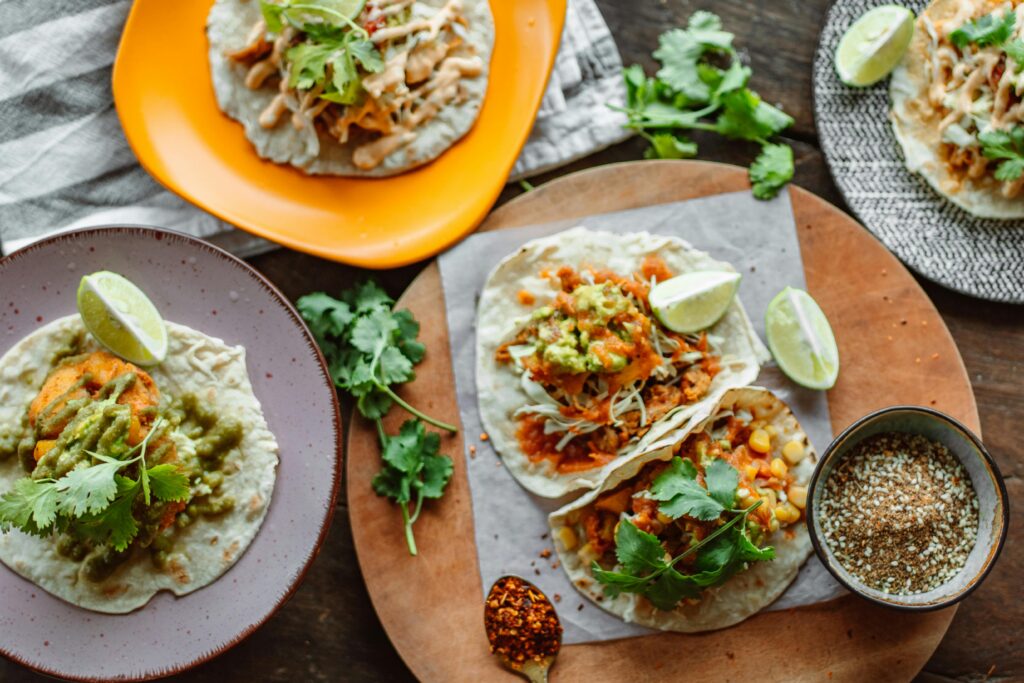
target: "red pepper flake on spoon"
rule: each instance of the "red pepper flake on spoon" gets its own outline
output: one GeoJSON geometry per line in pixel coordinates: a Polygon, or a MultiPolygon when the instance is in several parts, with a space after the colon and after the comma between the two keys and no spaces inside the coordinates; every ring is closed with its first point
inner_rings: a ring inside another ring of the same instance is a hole
{"type": "Polygon", "coordinates": [[[517,576],[506,576],[497,580],[490,591],[485,604],[484,616],[485,626],[492,654],[497,655],[504,666],[536,683],[547,682],[547,674],[561,646],[562,628],[555,609],[544,593],[531,583],[517,576]]]}

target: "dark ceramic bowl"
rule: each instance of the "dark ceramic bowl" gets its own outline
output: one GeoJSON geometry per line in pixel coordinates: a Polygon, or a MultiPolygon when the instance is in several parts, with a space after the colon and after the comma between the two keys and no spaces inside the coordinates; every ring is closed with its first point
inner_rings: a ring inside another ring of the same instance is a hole
{"type": "Polygon", "coordinates": [[[820,459],[810,481],[807,523],[814,549],[825,566],[839,582],[851,591],[875,603],[906,610],[927,611],[949,606],[963,599],[979,586],[994,564],[1003,546],[1008,526],[1008,497],[1002,477],[996,464],[979,439],[959,422],[945,414],[928,408],[911,406],[895,406],[871,413],[850,426],[831,443],[820,459]],[[979,525],[976,543],[961,571],[948,582],[928,592],[911,595],[891,595],[865,585],[843,567],[825,541],[819,519],[819,511],[825,483],[833,469],[851,449],[865,439],[885,432],[898,432],[921,435],[945,446],[963,465],[969,475],[978,499],[979,525]]]}

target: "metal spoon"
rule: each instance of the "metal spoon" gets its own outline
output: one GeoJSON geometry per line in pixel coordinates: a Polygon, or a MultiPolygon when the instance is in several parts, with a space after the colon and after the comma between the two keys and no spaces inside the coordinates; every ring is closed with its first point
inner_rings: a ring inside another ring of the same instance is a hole
{"type": "Polygon", "coordinates": [[[548,683],[548,673],[554,662],[561,645],[562,628],[554,607],[545,595],[531,582],[518,576],[508,575],[498,579],[491,588],[485,602],[484,615],[485,626],[492,651],[504,667],[534,683],[548,683]],[[495,642],[501,634],[501,624],[496,621],[501,607],[513,606],[510,596],[514,597],[517,588],[528,593],[529,597],[522,606],[522,610],[538,611],[545,616],[553,616],[555,621],[555,633],[533,644],[537,647],[553,651],[540,659],[528,658],[521,662],[512,658],[509,653],[496,651],[495,642]]]}

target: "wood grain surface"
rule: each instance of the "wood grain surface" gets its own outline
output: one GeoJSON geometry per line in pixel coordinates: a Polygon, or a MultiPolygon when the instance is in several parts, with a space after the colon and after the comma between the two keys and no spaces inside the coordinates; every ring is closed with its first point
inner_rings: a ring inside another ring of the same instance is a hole
{"type": "MultiPolygon", "coordinates": [[[[809,290],[832,320],[844,365],[839,384],[828,395],[836,433],[870,410],[897,403],[933,405],[978,428],[978,417],[969,381],[954,343],[935,309],[909,273],[874,239],[841,211],[802,189],[790,190],[809,290]]],[[[882,673],[898,681],[912,678],[932,653],[945,632],[956,608],[928,614],[896,613],[849,597],[816,608],[761,614],[733,628],[700,635],[667,634],[564,647],[553,681],[624,680],[633,676],[701,681],[746,680],[773,671],[791,680],[814,680],[825,670],[837,681],[877,680],[882,673]],[[814,646],[791,647],[787,633],[815,633],[814,646]],[[734,657],[754,640],[764,652],[759,657],[734,657]],[[681,651],[707,652],[708,656],[687,659],[670,656],[681,651]],[[884,630],[890,634],[884,650],[870,636],[884,630]]],[[[349,510],[360,564],[378,614],[397,649],[418,679],[431,682],[514,677],[497,670],[480,628],[482,591],[472,534],[472,513],[463,457],[463,439],[474,444],[480,435],[462,434],[447,441],[457,467],[449,497],[416,527],[423,556],[410,562],[401,539],[401,519],[364,484],[379,467],[377,439],[373,426],[358,418],[350,426],[347,467],[349,510]],[[440,620],[465,637],[456,640],[436,639],[440,620]],[[459,589],[453,592],[445,582],[456,581],[459,589]]],[[[706,162],[661,161],[612,164],[561,178],[494,211],[481,231],[555,221],[750,188],[743,169],[706,162]]],[[[431,355],[418,370],[418,381],[405,388],[409,401],[447,420],[458,420],[438,266],[432,263],[417,277],[399,302],[422,322],[431,355]]],[[[595,607],[575,595],[566,597],[563,609],[595,607]]],[[[389,417],[388,431],[395,431],[405,416],[395,411],[389,417]]],[[[539,571],[562,571],[544,564],[539,571]]]]}
{"type": "MultiPolygon", "coordinates": [[[[983,680],[1024,681],[1024,603],[1019,599],[1020,576],[1024,575],[1024,543],[1019,539],[1024,523],[1024,308],[974,300],[919,279],[958,345],[976,397],[986,444],[1002,468],[1011,498],[1010,536],[1000,561],[983,586],[962,603],[943,641],[917,678],[918,683],[974,682],[983,680]]],[[[386,636],[372,608],[354,552],[346,499],[342,495],[329,538],[306,580],[289,604],[239,647],[179,679],[191,683],[329,681],[414,681],[386,636]]],[[[797,120],[786,136],[796,152],[796,184],[843,207],[821,155],[812,116],[811,67],[819,29],[830,0],[597,0],[626,64],[641,63],[650,70],[659,32],[683,23],[695,9],[708,9],[720,15],[755,72],[751,85],[770,102],[780,105],[797,120]]],[[[337,291],[371,274],[283,249],[250,260],[292,299],[314,290],[337,291]]],[[[532,180],[537,185],[570,172],[611,162],[640,159],[645,145],[634,139],[532,180]]],[[[701,159],[748,164],[757,150],[745,145],[698,134],[701,159]]],[[[395,297],[401,294],[425,264],[375,274],[395,297]]],[[[0,682],[24,683],[48,680],[0,659],[0,682]]],[[[873,638],[878,650],[887,650],[892,629],[885,624],[872,633],[851,636],[873,638]]],[[[498,204],[522,193],[518,186],[509,185],[498,204]]],[[[792,633],[794,642],[813,640],[814,634],[792,633]]],[[[438,638],[457,638],[451,630],[438,628],[438,638]]],[[[856,307],[857,292],[850,292],[851,307],[856,307]]],[[[875,680],[892,680],[883,670],[875,680]]],[[[774,677],[762,675],[756,681],[771,682],[774,677]]],[[[820,681],[828,681],[827,671],[821,671],[820,681]]]]}

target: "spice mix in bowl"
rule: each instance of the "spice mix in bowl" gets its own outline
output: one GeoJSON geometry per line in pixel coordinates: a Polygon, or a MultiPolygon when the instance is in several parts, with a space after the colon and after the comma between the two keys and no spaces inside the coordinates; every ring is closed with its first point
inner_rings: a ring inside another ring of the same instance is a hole
{"type": "Polygon", "coordinates": [[[961,424],[936,410],[914,407],[892,407],[872,413],[848,428],[827,448],[809,485],[808,527],[817,553],[830,572],[848,589],[878,603],[909,609],[935,609],[953,604],[971,592],[990,570],[1004,542],[1008,520],[1007,496],[1000,472],[980,441],[961,424]]]}

